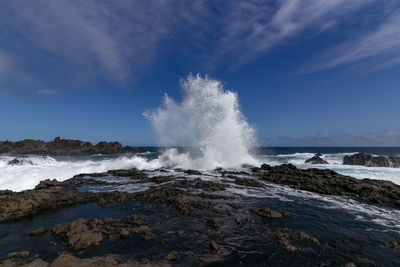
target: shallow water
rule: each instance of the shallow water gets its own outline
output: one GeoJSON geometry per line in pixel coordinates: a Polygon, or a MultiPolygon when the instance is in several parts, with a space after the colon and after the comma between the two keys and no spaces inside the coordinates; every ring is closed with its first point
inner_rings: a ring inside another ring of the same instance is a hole
{"type": "MultiPolygon", "coordinates": [[[[400,236],[400,210],[384,205],[371,205],[345,197],[321,195],[264,182],[264,187],[241,186],[233,183],[233,179],[222,176],[219,172],[209,171],[201,175],[189,175],[180,170],[168,171],[155,171],[147,170],[148,177],[164,175],[174,178],[169,183],[185,179],[199,179],[222,183],[228,186],[225,191],[211,192],[214,194],[235,197],[231,200],[212,200],[217,203],[212,210],[195,210],[185,217],[173,208],[169,208],[162,204],[151,203],[152,212],[145,208],[149,203],[133,201],[125,203],[111,204],[101,207],[96,204],[86,204],[62,209],[16,223],[0,224],[0,258],[12,251],[29,250],[32,254],[39,253],[45,259],[51,261],[56,257],[59,251],[65,250],[75,254],[62,242],[56,240],[48,234],[43,237],[28,237],[29,232],[40,227],[53,228],[56,224],[81,218],[123,217],[134,214],[146,215],[146,223],[157,237],[150,241],[143,241],[139,236],[132,236],[127,240],[105,241],[98,246],[90,248],[79,254],[79,257],[90,257],[110,253],[117,253],[135,259],[145,258],[150,259],[162,259],[172,250],[193,252],[193,265],[200,256],[209,254],[207,229],[198,219],[207,216],[214,216],[218,220],[225,237],[217,241],[231,252],[226,256],[224,266],[233,264],[237,265],[260,264],[268,260],[269,264],[303,264],[316,265],[331,259],[340,259],[366,264],[369,259],[380,265],[393,266],[400,264],[400,253],[385,245],[400,236]],[[319,239],[323,244],[308,252],[307,247],[295,253],[289,253],[278,246],[275,240],[256,233],[269,229],[289,228],[296,231],[302,231],[319,239]],[[262,207],[267,206],[275,210],[292,212],[293,216],[270,220],[248,215],[248,207],[262,207]],[[165,235],[166,231],[183,229],[186,233],[183,238],[165,235]],[[234,210],[226,203],[234,203],[242,205],[244,209],[234,210]]],[[[152,183],[145,183],[109,175],[105,177],[93,177],[89,175],[82,178],[105,181],[111,184],[92,187],[84,187],[79,190],[98,192],[115,190],[133,192],[147,190],[152,183]]],[[[197,188],[184,188],[194,195],[203,191],[197,188]]],[[[236,174],[242,178],[257,179],[251,176],[236,174]]]]}

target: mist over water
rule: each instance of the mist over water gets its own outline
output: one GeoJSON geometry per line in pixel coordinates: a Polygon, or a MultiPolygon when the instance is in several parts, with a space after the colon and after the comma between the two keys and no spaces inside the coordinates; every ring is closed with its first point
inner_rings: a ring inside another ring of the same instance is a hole
{"type": "Polygon", "coordinates": [[[165,94],[163,105],[154,111],[148,111],[144,113],[155,129],[160,146],[168,147],[183,146],[193,148],[201,153],[180,153],[176,150],[167,150],[160,158],[167,167],[175,167],[199,169],[212,169],[216,167],[237,167],[244,163],[253,164],[259,164],[255,158],[249,154],[249,149],[256,145],[255,130],[247,122],[239,107],[238,95],[231,91],[225,90],[221,82],[206,76],[188,75],[187,79],[181,81],[181,86],[183,90],[183,98],[181,103],[178,103],[165,94]]]}

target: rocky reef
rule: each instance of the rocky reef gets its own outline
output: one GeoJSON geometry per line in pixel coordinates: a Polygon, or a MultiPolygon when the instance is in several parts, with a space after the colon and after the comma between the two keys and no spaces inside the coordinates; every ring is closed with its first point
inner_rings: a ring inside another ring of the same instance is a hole
{"type": "Polygon", "coordinates": [[[357,165],[369,167],[385,167],[400,168],[400,157],[388,156],[390,157],[382,156],[373,156],[368,154],[360,153],[356,153],[356,154],[349,156],[345,156],[343,159],[343,164],[348,165],[357,165]]]}
{"type": "Polygon", "coordinates": [[[272,167],[264,164],[260,167],[254,167],[239,171],[217,169],[209,173],[192,170],[164,170],[140,171],[136,169],[107,171],[103,173],[81,174],[63,182],[44,180],[34,189],[20,192],[0,191],[0,266],[197,266],[272,265],[352,266],[375,265],[395,265],[400,262],[398,235],[386,233],[381,237],[369,229],[373,226],[361,224],[354,226],[356,219],[345,212],[331,210],[323,211],[320,207],[298,201],[282,201],[275,198],[261,197],[288,187],[292,190],[304,190],[305,194],[318,193],[322,196],[344,196],[343,200],[361,205],[384,205],[395,210],[400,206],[400,187],[390,182],[364,179],[359,180],[330,171],[317,169],[301,170],[290,164],[272,167]],[[264,192],[253,198],[251,192],[264,192]]]}
{"type": "Polygon", "coordinates": [[[305,163],[308,164],[328,164],[328,162],[321,158],[322,154],[318,153],[316,154],[312,157],[306,160],[305,163]]]}
{"type": "MultiPolygon", "coordinates": [[[[139,153],[146,152],[144,148],[127,146],[123,147],[119,142],[100,142],[93,146],[91,143],[78,140],[61,139],[57,137],[52,141],[47,142],[40,140],[34,140],[28,139],[21,141],[14,142],[8,141],[0,141],[0,154],[19,155],[39,155],[62,156],[80,156],[98,154],[109,154],[132,153],[139,153]]],[[[16,162],[12,162],[12,164],[19,164],[16,162]]]]}

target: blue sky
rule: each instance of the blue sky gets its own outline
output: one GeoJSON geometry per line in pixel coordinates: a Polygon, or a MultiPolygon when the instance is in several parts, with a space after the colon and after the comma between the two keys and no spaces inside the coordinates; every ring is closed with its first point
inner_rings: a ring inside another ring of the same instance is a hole
{"type": "Polygon", "coordinates": [[[259,142],[264,145],[345,146],[400,146],[400,3],[396,0],[304,0],[250,1],[94,1],[58,0],[0,1],[0,139],[17,140],[27,138],[52,139],[56,136],[94,141],[116,140],[133,145],[157,145],[152,128],[142,112],[159,107],[164,93],[178,100],[182,97],[178,81],[191,73],[207,74],[222,81],[227,88],[239,93],[241,109],[250,123],[257,129],[259,142]]]}

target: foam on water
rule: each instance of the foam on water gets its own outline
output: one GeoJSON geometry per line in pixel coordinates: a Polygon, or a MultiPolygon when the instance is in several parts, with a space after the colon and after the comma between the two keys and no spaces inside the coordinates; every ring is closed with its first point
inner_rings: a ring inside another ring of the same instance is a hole
{"type": "Polygon", "coordinates": [[[92,158],[86,159],[56,159],[51,157],[33,156],[22,158],[25,160],[23,165],[10,165],[7,163],[15,157],[0,157],[0,190],[10,189],[8,190],[19,191],[34,188],[41,180],[48,179],[57,179],[58,181],[62,181],[68,179],[77,174],[83,173],[104,172],[111,169],[116,169],[131,168],[137,166],[141,166],[145,160],[137,156],[124,156],[113,158],[105,158],[100,160],[92,158]]]}
{"type": "Polygon", "coordinates": [[[313,153],[295,153],[291,154],[269,155],[262,155],[258,157],[259,161],[267,163],[274,166],[286,163],[290,163],[300,168],[306,169],[311,168],[331,169],[341,174],[351,176],[359,179],[368,178],[382,180],[387,180],[400,185],[400,168],[378,167],[369,167],[353,165],[343,165],[343,157],[347,155],[351,155],[358,152],[352,153],[345,153],[323,154],[322,158],[328,162],[328,164],[317,165],[311,164],[306,164],[305,161],[313,156],[313,153]]]}

